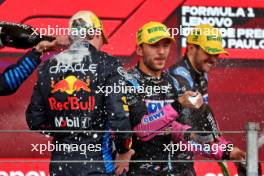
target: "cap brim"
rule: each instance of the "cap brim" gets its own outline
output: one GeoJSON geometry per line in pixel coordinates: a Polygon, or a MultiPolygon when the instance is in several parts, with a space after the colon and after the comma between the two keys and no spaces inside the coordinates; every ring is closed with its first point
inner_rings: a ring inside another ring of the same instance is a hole
{"type": "MultiPolygon", "coordinates": [[[[216,54],[223,54],[228,55],[230,54],[226,51],[225,50],[221,51],[212,53],[211,54],[215,55],[216,54]]],[[[211,53],[209,53],[209,54],[210,54],[211,53]]]]}
{"type": "Polygon", "coordinates": [[[222,54],[229,55],[229,53],[227,51],[223,50],[224,51],[214,52],[206,52],[209,54],[213,55],[222,54]]]}
{"type": "Polygon", "coordinates": [[[205,52],[211,55],[223,54],[228,55],[230,54],[225,50],[222,48],[218,50],[220,51],[212,52],[208,51],[203,47],[200,45],[199,45],[205,52]]]}
{"type": "Polygon", "coordinates": [[[222,54],[229,55],[229,51],[228,53],[225,49],[222,53],[219,54],[222,54]]]}
{"type": "Polygon", "coordinates": [[[156,40],[152,42],[143,42],[141,43],[153,44],[160,41],[160,40],[164,39],[168,39],[172,41],[173,42],[175,42],[175,39],[169,36],[159,36],[161,37],[156,40]]]}

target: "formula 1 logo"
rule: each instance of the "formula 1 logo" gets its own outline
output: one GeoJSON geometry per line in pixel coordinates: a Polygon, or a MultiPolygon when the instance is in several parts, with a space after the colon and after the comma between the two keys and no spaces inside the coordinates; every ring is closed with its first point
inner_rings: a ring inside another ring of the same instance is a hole
{"type": "MultiPolygon", "coordinates": [[[[101,18],[107,35],[109,38],[109,44],[103,48],[105,51],[115,55],[130,56],[135,52],[135,35],[137,31],[143,24],[152,20],[162,22],[166,20],[183,1],[183,0],[174,1],[168,0],[137,0],[129,1],[117,0],[113,1],[103,0],[91,1],[93,0],[83,1],[84,0],[68,1],[61,0],[53,1],[49,0],[45,1],[39,1],[25,0],[22,2],[15,0],[9,0],[3,2],[0,7],[0,12],[1,20],[27,24],[37,28],[51,26],[56,27],[56,25],[60,27],[68,27],[68,21],[70,17],[78,11],[84,8],[84,4],[86,4],[89,10],[95,12],[98,17],[101,18]],[[98,4],[104,4],[103,6],[99,6],[98,4]],[[159,10],[161,9],[167,9],[165,10],[159,10]]],[[[10,48],[4,51],[13,51],[10,48]]]]}
{"type": "MultiPolygon", "coordinates": [[[[152,20],[163,22],[171,15],[175,13],[177,8],[181,6],[200,6],[237,7],[264,8],[263,0],[242,1],[244,0],[222,1],[178,0],[179,1],[167,0],[137,0],[129,1],[117,0],[113,1],[103,0],[91,1],[93,0],[82,1],[84,0],[68,1],[59,0],[53,1],[49,0],[43,1],[38,1],[26,0],[22,1],[12,0],[0,1],[0,12],[1,20],[20,23],[24,23],[32,26],[36,28],[41,28],[49,26],[54,27],[61,27],[63,28],[68,27],[68,21],[71,16],[81,9],[84,10],[84,4],[87,4],[88,9],[96,13],[98,17],[102,20],[106,33],[109,38],[109,44],[103,47],[103,50],[113,55],[124,56],[131,56],[135,51],[135,42],[137,30],[144,24],[152,20]],[[103,4],[103,6],[97,5],[99,4],[103,4]]],[[[238,58],[248,56],[245,58],[253,58],[251,57],[262,59],[263,57],[262,50],[256,50],[261,54],[257,55],[255,50],[241,50],[231,50],[234,56],[239,55],[238,58]]],[[[3,48],[1,52],[21,52],[23,51],[7,48],[3,48]]],[[[184,48],[181,52],[184,53],[184,48]]],[[[223,56],[228,57],[233,58],[230,56],[223,56]]]]}

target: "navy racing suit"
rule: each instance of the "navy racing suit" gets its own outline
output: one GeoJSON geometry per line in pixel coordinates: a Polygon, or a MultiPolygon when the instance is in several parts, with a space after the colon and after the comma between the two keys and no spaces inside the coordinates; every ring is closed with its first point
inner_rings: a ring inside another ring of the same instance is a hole
{"type": "MultiPolygon", "coordinates": [[[[135,162],[131,162],[128,175],[149,176],[160,176],[169,175],[173,172],[177,165],[177,163],[170,162],[171,155],[169,150],[165,150],[164,145],[167,145],[171,143],[173,136],[180,140],[184,140],[184,133],[171,134],[170,129],[172,128],[176,131],[187,131],[191,126],[181,124],[176,121],[182,109],[182,107],[177,99],[178,97],[173,87],[172,79],[165,73],[161,74],[160,78],[150,76],[144,73],[137,67],[136,67],[129,72],[129,76],[125,76],[128,84],[133,86],[138,90],[135,92],[129,92],[127,95],[127,101],[129,108],[131,124],[134,132],[133,139],[133,148],[136,152],[132,159],[135,162]]],[[[187,174],[184,172],[178,174],[182,175],[187,174]]]]}
{"type": "MultiPolygon", "coordinates": [[[[186,54],[183,59],[177,64],[171,66],[168,70],[168,72],[171,76],[173,80],[174,86],[177,90],[180,96],[186,91],[198,91],[202,96],[205,104],[204,105],[205,108],[198,113],[194,110],[185,108],[182,112],[180,120],[181,123],[190,125],[194,129],[201,132],[201,128],[197,129],[196,127],[196,123],[194,120],[190,120],[194,117],[198,117],[196,121],[201,121],[201,119],[205,119],[204,124],[209,130],[207,131],[214,131],[216,132],[208,135],[206,133],[203,139],[207,140],[214,140],[215,143],[219,145],[224,144],[227,146],[233,145],[230,142],[225,140],[223,136],[218,133],[219,129],[218,125],[216,121],[213,113],[211,109],[208,105],[208,78],[207,73],[200,72],[196,70],[192,67],[191,63],[186,54]]],[[[216,155],[201,153],[200,154],[213,158],[220,160],[229,159],[230,150],[225,150],[221,151],[219,149],[216,155]]],[[[193,152],[178,152],[172,157],[176,160],[184,160],[187,158],[193,158],[193,152]]],[[[179,163],[178,165],[181,171],[184,170],[193,170],[193,165],[187,165],[184,163],[179,163]],[[180,166],[183,165],[184,167],[180,166]]],[[[198,122],[201,124],[204,122],[198,122]]]]}
{"type": "Polygon", "coordinates": [[[117,69],[120,65],[117,59],[103,52],[99,51],[92,45],[83,41],[79,43],[71,45],[70,49],[60,53],[44,63],[39,69],[38,80],[33,92],[31,101],[26,112],[27,122],[31,130],[69,130],[72,132],[50,132],[49,135],[53,136],[53,144],[58,146],[63,145],[68,147],[61,151],[55,148],[52,152],[50,167],[50,175],[63,176],[85,176],[90,175],[97,176],[113,174],[115,170],[112,153],[112,141],[114,141],[116,149],[118,153],[124,153],[128,151],[131,145],[131,133],[116,133],[116,131],[131,131],[128,110],[121,93],[105,92],[109,87],[122,82],[122,77],[118,74],[117,69]]]}

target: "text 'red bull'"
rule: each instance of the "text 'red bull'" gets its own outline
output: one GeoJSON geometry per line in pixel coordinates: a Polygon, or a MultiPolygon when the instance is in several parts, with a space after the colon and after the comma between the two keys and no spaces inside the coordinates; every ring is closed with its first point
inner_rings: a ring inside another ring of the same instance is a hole
{"type": "Polygon", "coordinates": [[[55,98],[51,97],[47,100],[49,100],[50,108],[52,110],[90,110],[88,111],[94,110],[95,104],[95,100],[94,96],[89,96],[86,102],[79,102],[77,97],[67,97],[67,101],[65,102],[58,102],[55,98]]]}

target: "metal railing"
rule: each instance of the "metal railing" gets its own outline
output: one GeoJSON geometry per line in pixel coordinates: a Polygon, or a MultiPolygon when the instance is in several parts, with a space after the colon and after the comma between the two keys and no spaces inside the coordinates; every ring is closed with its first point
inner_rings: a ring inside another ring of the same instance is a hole
{"type": "MultiPolygon", "coordinates": [[[[259,161],[259,140],[258,142],[259,136],[260,127],[259,123],[252,122],[248,122],[246,126],[246,131],[219,131],[219,133],[226,134],[224,133],[233,134],[246,134],[247,138],[247,155],[246,160],[240,161],[242,160],[228,160],[228,162],[242,163],[246,164],[247,170],[247,175],[252,176],[257,176],[259,175],[258,171],[258,167],[259,163],[264,163],[264,161],[259,161]]],[[[97,133],[109,133],[113,132],[108,130],[107,131],[95,130],[0,130],[0,135],[4,133],[42,133],[46,134],[51,133],[92,133],[90,134],[97,133]]],[[[12,160],[8,159],[0,159],[0,163],[17,163],[21,162],[26,163],[34,163],[38,162],[40,163],[49,162],[72,163],[83,163],[83,162],[87,163],[91,162],[96,163],[106,162],[105,160],[65,160],[61,161],[52,160],[54,161],[46,160],[31,159],[27,160],[12,160]]],[[[174,163],[201,162],[226,162],[226,160],[170,160],[170,162],[174,163]]],[[[168,162],[168,160],[131,160],[130,163],[144,163],[149,162],[156,163],[154,162],[161,163],[168,162]]],[[[186,131],[186,133],[212,133],[209,131],[186,131]]],[[[135,133],[135,131],[115,131],[115,133],[135,133]]],[[[107,162],[126,162],[125,161],[107,160],[107,162]]],[[[182,131],[170,131],[176,133],[182,133],[182,131]]],[[[167,131],[157,131],[166,133],[167,131]]],[[[137,131],[140,132],[147,132],[145,131],[137,131]]],[[[151,132],[157,132],[156,130],[151,132]]]]}

